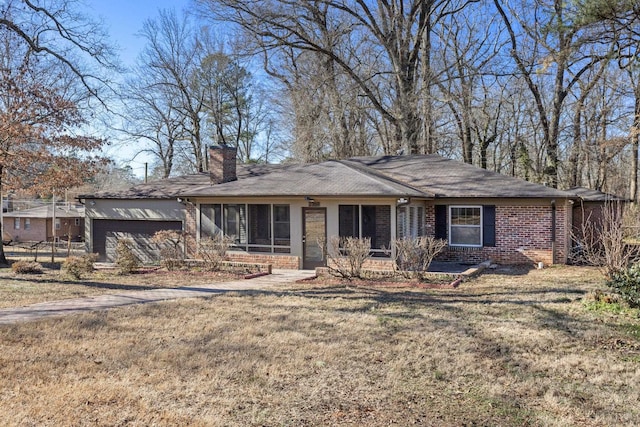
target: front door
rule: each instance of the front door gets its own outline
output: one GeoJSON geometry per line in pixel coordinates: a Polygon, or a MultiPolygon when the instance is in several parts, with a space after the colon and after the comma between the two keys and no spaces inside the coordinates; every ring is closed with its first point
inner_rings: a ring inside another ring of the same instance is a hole
{"type": "Polygon", "coordinates": [[[323,248],[326,243],[326,208],[303,208],[303,269],[313,269],[326,265],[326,260],[323,248]]]}

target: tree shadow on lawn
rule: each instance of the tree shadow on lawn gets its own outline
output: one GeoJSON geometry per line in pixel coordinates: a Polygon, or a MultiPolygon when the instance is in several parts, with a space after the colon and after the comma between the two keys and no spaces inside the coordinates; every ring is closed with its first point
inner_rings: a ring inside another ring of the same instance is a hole
{"type": "Polygon", "coordinates": [[[64,279],[55,279],[51,277],[44,277],[40,278],[34,275],[28,278],[19,276],[12,277],[11,280],[21,282],[27,282],[41,284],[48,284],[67,285],[100,289],[119,290],[133,291],[137,290],[141,291],[159,289],[163,287],[157,287],[142,285],[128,285],[106,282],[91,281],[64,279]]]}
{"type": "MultiPolygon", "coordinates": [[[[570,335],[574,329],[587,328],[586,322],[552,308],[568,304],[574,301],[587,292],[574,289],[560,288],[520,291],[500,293],[493,292],[477,294],[454,291],[431,290],[421,291],[393,291],[371,288],[349,288],[344,285],[319,288],[295,289],[280,291],[258,290],[232,291],[241,296],[293,296],[315,300],[328,301],[340,299],[353,302],[353,304],[341,304],[328,310],[349,313],[372,313],[391,318],[413,319],[418,318],[433,321],[427,313],[420,310],[426,308],[432,308],[449,315],[456,321],[464,320],[474,313],[473,306],[484,307],[491,306],[504,307],[505,313],[523,310],[517,307],[529,307],[536,312],[529,315],[532,322],[543,328],[552,328],[570,335]],[[536,294],[546,298],[535,298],[536,294]]],[[[486,316],[484,312],[478,316],[486,316]]]]}
{"type": "Polygon", "coordinates": [[[432,289],[416,291],[393,291],[372,287],[362,287],[352,288],[343,285],[329,287],[306,289],[294,289],[282,292],[306,297],[328,299],[339,297],[346,298],[370,298],[379,303],[428,304],[512,304],[516,305],[559,304],[571,302],[585,295],[587,291],[581,289],[557,287],[534,290],[510,290],[502,292],[492,291],[483,292],[443,289],[432,289]],[[534,298],[538,295],[542,298],[534,298]]]}

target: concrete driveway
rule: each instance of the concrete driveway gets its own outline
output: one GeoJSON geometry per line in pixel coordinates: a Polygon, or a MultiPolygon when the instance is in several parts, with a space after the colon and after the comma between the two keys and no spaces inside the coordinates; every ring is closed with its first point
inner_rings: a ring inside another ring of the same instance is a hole
{"type": "Polygon", "coordinates": [[[45,302],[22,307],[0,309],[0,325],[31,321],[52,317],[57,317],[91,311],[102,310],[134,304],[141,304],[183,298],[203,297],[231,291],[254,290],[261,290],[268,289],[274,285],[292,283],[302,279],[315,277],[315,271],[305,270],[273,270],[272,274],[254,278],[176,288],[167,288],[138,291],[129,291],[91,297],[45,302]]]}

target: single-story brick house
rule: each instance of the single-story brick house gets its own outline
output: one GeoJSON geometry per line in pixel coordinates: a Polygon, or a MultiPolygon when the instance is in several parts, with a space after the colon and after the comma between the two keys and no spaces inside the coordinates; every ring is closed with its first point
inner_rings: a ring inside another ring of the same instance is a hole
{"type": "Polygon", "coordinates": [[[449,243],[439,259],[466,262],[490,260],[500,263],[565,263],[570,249],[573,207],[576,194],[539,185],[434,155],[388,156],[364,157],[309,164],[257,165],[236,165],[235,149],[228,147],[210,147],[210,172],[168,179],[139,185],[124,191],[80,196],[86,207],[86,240],[89,251],[99,253],[102,259],[112,260],[116,239],[127,236],[135,241],[141,258],[150,260],[157,254],[148,239],[156,231],[163,229],[183,230],[188,237],[187,251],[195,252],[195,241],[221,231],[234,238],[235,246],[230,255],[232,259],[268,262],[283,268],[312,268],[327,263],[318,242],[334,236],[371,237],[374,260],[378,267],[391,265],[387,250],[395,238],[425,234],[445,239],[449,243]]]}
{"type": "Polygon", "coordinates": [[[3,213],[3,239],[18,242],[31,242],[50,241],[54,239],[63,240],[81,241],[84,237],[85,210],[83,206],[68,205],[64,206],[57,206],[54,214],[52,204],[37,207],[3,213]]]}

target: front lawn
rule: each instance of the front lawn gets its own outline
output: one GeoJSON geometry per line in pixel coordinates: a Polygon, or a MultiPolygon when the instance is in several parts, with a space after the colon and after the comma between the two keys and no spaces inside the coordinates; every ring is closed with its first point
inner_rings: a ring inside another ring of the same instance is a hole
{"type": "Polygon", "coordinates": [[[235,280],[242,276],[229,273],[203,272],[194,271],[188,272],[167,271],[150,269],[140,269],[137,273],[128,275],[119,275],[115,269],[108,269],[98,270],[78,280],[72,278],[59,268],[59,263],[49,266],[45,264],[42,274],[14,274],[10,268],[0,268],[0,308],[16,307],[49,301],[117,293],[124,291],[191,286],[195,283],[211,283],[228,280],[235,280]]]}
{"type": "Polygon", "coordinates": [[[351,425],[356,426],[459,425],[638,425],[640,421],[640,320],[636,311],[588,310],[584,301],[589,292],[604,286],[602,278],[593,268],[555,267],[542,270],[507,269],[486,273],[453,289],[379,288],[313,284],[296,284],[269,291],[256,291],[138,306],[0,328],[0,410],[5,425],[175,425],[254,426],[351,425]]]}

